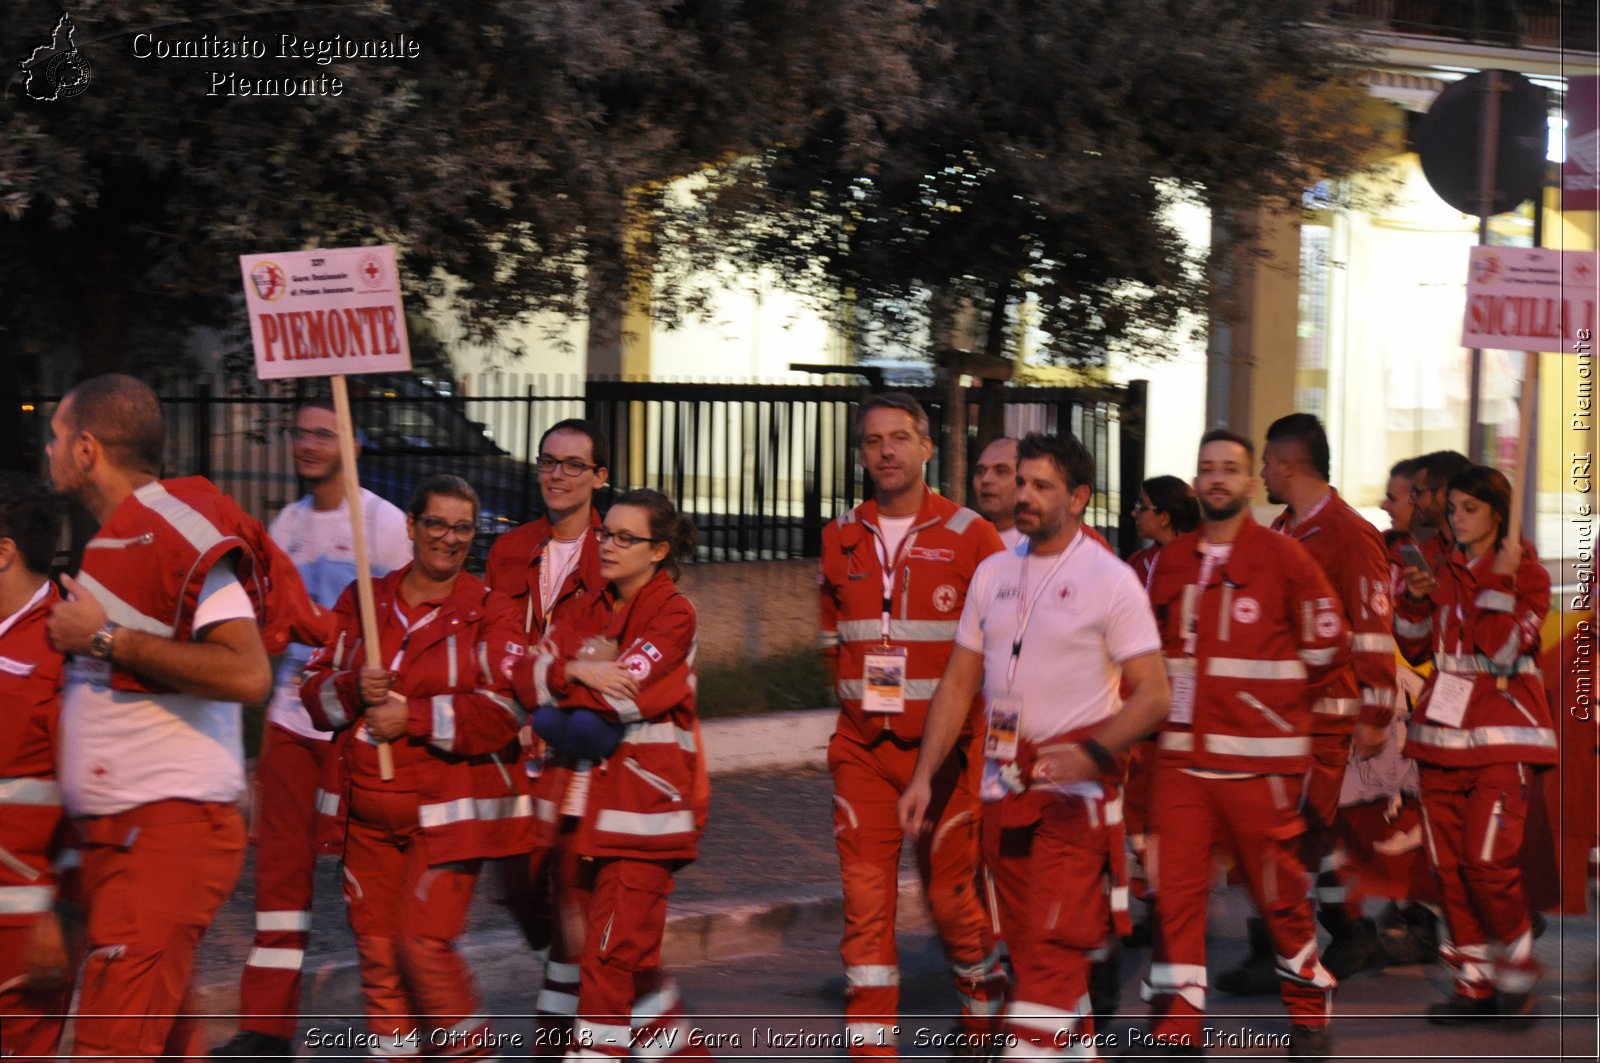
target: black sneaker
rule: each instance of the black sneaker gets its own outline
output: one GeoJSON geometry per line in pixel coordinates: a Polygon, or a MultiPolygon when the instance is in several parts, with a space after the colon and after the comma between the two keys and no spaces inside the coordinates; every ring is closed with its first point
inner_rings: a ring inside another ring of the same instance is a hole
{"type": "Polygon", "coordinates": [[[1097,1029],[1116,1016],[1120,1008],[1122,948],[1113,945],[1107,958],[1091,963],[1089,978],[1089,994],[1092,1012],[1095,1018],[1097,1029]]]}
{"type": "Polygon", "coordinates": [[[1332,1047],[1331,1030],[1329,1026],[1310,1026],[1295,1024],[1291,1026],[1291,1037],[1288,1053],[1288,1057],[1315,1060],[1326,1060],[1331,1057],[1332,1047]]]}
{"type": "Polygon", "coordinates": [[[1494,998],[1479,999],[1462,996],[1458,994],[1445,1001],[1430,1005],[1427,1010],[1427,1021],[1441,1025],[1455,1025],[1477,1023],[1494,1020],[1499,1017],[1499,1010],[1494,998]]]}
{"type": "Polygon", "coordinates": [[[1396,911],[1394,919],[1382,927],[1378,936],[1379,945],[1389,965],[1433,964],[1438,957],[1437,917],[1424,906],[1416,905],[1396,911]]]}
{"type": "Polygon", "coordinates": [[[1532,1026],[1537,1020],[1534,997],[1531,993],[1512,993],[1500,992],[1496,1001],[1497,1012],[1504,1023],[1521,1027],[1532,1026]]]}
{"type": "Polygon", "coordinates": [[[1262,919],[1251,917],[1247,924],[1250,952],[1241,965],[1219,975],[1216,980],[1216,987],[1222,992],[1235,996],[1265,996],[1278,994],[1280,982],[1270,936],[1262,919]]]}
{"type": "Polygon", "coordinates": [[[1375,924],[1371,919],[1349,920],[1341,919],[1323,922],[1333,934],[1332,940],[1321,954],[1321,961],[1328,972],[1341,982],[1353,975],[1366,971],[1379,969],[1385,965],[1385,956],[1380,944],[1375,924]]]}
{"type": "Polygon", "coordinates": [[[211,1055],[214,1060],[237,1060],[243,1058],[258,1060],[290,1060],[296,1056],[290,1040],[250,1030],[242,1030],[225,1043],[213,1049],[211,1055]]]}

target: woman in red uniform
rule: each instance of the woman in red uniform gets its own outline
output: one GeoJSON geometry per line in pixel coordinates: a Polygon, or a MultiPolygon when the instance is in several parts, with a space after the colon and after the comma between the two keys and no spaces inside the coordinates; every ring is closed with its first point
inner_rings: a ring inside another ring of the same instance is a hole
{"type": "Polygon", "coordinates": [[[627,1058],[631,1041],[681,1027],[675,1041],[656,1040],[653,1054],[704,1057],[704,1048],[689,1045],[675,986],[661,969],[660,951],[674,872],[694,859],[708,810],[709,788],[695,707],[695,609],[676,587],[677,559],[694,549],[695,528],[663,494],[637,489],[617,498],[598,529],[601,574],[607,583],[587,623],[571,622],[529,659],[508,659],[515,689],[523,704],[539,706],[534,725],[550,746],[552,760],[538,782],[541,827],[558,836],[555,881],[564,932],[582,937],[578,1010],[572,1045],[580,1055],[627,1058]]]}
{"type": "Polygon", "coordinates": [[[1139,500],[1132,510],[1136,530],[1141,540],[1148,540],[1150,544],[1130,555],[1127,561],[1142,581],[1146,580],[1160,549],[1174,538],[1193,530],[1199,525],[1199,509],[1190,486],[1176,476],[1164,475],[1143,481],[1139,500]]]}
{"type": "Polygon", "coordinates": [[[488,1058],[498,1054],[469,967],[456,950],[482,860],[529,852],[534,844],[532,801],[513,749],[524,714],[510,697],[508,683],[489,662],[522,650],[520,622],[512,602],[462,570],[476,527],[478,500],[471,486],[457,476],[435,476],[420,483],[407,512],[414,560],[373,583],[382,662],[369,662],[358,615],[356,586],[347,588],[336,606],[332,639],[307,664],[301,697],[317,727],[340,732],[319,804],[327,847],[343,850],[346,900],[360,955],[363,996],[371,1032],[381,1035],[388,1057],[488,1058]],[[394,777],[382,778],[378,742],[390,743],[394,777]]]}
{"type": "Polygon", "coordinates": [[[1409,566],[1404,572],[1407,590],[1396,609],[1395,630],[1400,650],[1413,664],[1431,660],[1435,669],[1416,705],[1405,751],[1419,764],[1425,842],[1442,894],[1449,937],[1441,942],[1440,955],[1455,973],[1455,996],[1429,1008],[1429,1020],[1448,1023],[1496,1015],[1527,1015],[1538,972],[1519,865],[1532,772],[1557,762],[1557,742],[1537,664],[1541,625],[1550,606],[1551,580],[1525,543],[1506,540],[1512,496],[1506,477],[1488,466],[1470,466],[1449,479],[1446,511],[1456,543],[1436,573],[1409,566]]]}

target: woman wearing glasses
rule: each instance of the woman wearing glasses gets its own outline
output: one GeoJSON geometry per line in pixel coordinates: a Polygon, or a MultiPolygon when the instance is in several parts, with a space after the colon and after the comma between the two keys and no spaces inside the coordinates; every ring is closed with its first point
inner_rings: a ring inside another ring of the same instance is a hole
{"type": "Polygon", "coordinates": [[[527,779],[502,752],[513,745],[523,717],[501,672],[489,662],[522,651],[522,632],[512,602],[462,570],[477,527],[478,497],[459,476],[435,476],[418,485],[407,511],[413,561],[373,583],[382,661],[368,661],[353,583],[335,606],[333,635],[306,666],[300,697],[318,728],[339,732],[320,804],[324,846],[343,851],[346,902],[361,962],[363,996],[371,1032],[381,1036],[386,1057],[417,1058],[444,1044],[455,1059],[493,1057],[495,1037],[479,1014],[480,998],[469,968],[452,943],[463,929],[481,861],[530,851],[535,837],[527,779]],[[391,744],[394,776],[385,781],[379,767],[378,742],[391,744]]]}
{"type": "Polygon", "coordinates": [[[695,609],[675,585],[679,559],[694,549],[695,528],[665,496],[653,490],[633,490],[618,497],[595,532],[600,544],[600,571],[607,584],[586,622],[571,622],[554,632],[535,657],[506,660],[522,703],[537,706],[535,725],[550,747],[550,761],[538,782],[541,823],[556,851],[555,884],[563,932],[581,940],[578,1002],[573,1049],[626,1059],[634,1031],[679,1029],[674,1055],[704,1057],[704,1048],[689,1045],[676,990],[660,967],[660,949],[674,872],[694,859],[708,810],[709,788],[695,707],[695,609]]]}
{"type": "Polygon", "coordinates": [[[1128,558],[1128,562],[1142,581],[1147,579],[1160,549],[1173,539],[1198,527],[1199,521],[1198,505],[1188,484],[1176,476],[1164,475],[1143,481],[1139,501],[1131,508],[1137,534],[1149,543],[1128,558]]]}

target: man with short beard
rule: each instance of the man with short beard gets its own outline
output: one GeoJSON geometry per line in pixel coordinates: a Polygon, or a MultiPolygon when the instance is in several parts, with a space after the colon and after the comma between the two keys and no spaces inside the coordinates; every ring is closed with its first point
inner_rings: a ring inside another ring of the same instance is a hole
{"type": "Polygon", "coordinates": [[[1226,429],[1212,429],[1202,437],[1195,486],[1203,520],[1201,528],[1171,541],[1158,557],[1148,585],[1172,688],[1170,713],[1158,739],[1152,786],[1148,868],[1158,902],[1156,950],[1143,993],[1152,1003],[1151,1033],[1164,1054],[1201,1054],[1206,987],[1206,920],[1214,848],[1225,848],[1238,868],[1267,927],[1277,959],[1280,992],[1291,1018],[1291,1056],[1322,1059],[1330,1053],[1329,1016],[1334,981],[1319,961],[1299,837],[1306,829],[1298,805],[1312,749],[1309,688],[1343,663],[1350,635],[1333,588],[1302,545],[1255,524],[1247,507],[1257,483],[1250,474],[1255,449],[1249,439],[1226,429]]]}

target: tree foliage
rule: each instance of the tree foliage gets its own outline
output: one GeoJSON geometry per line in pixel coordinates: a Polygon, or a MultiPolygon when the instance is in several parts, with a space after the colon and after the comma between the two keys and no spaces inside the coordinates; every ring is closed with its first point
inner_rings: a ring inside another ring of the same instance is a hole
{"type": "Polygon", "coordinates": [[[1245,216],[1263,203],[1293,207],[1312,183],[1364,165],[1378,133],[1363,122],[1364,94],[1354,80],[1356,56],[1325,23],[1320,0],[1056,0],[942,0],[922,6],[912,60],[921,100],[864,159],[852,135],[853,116],[825,114],[803,138],[721,168],[708,183],[690,228],[720,224],[726,233],[718,246],[742,264],[770,267],[821,305],[846,306],[870,346],[925,345],[931,316],[965,298],[987,313],[989,353],[1008,353],[1022,306],[1043,350],[1060,360],[1099,363],[1112,346],[1148,348],[1207,305],[1206,270],[1174,225],[1172,204],[1192,198],[1219,216],[1245,216]]]}

